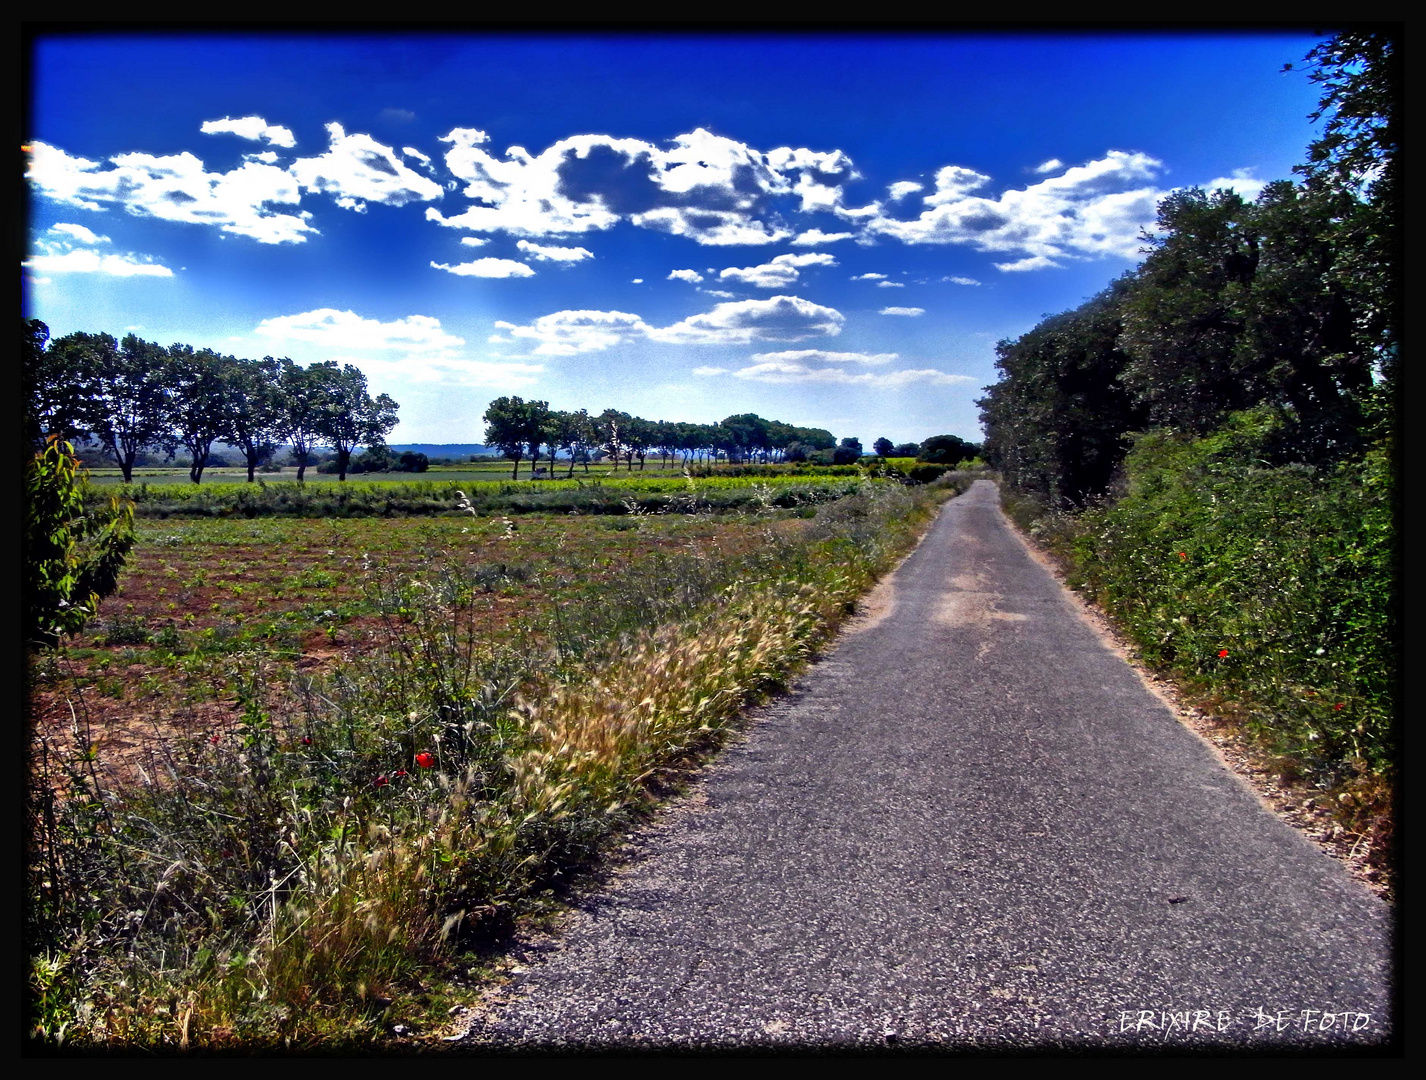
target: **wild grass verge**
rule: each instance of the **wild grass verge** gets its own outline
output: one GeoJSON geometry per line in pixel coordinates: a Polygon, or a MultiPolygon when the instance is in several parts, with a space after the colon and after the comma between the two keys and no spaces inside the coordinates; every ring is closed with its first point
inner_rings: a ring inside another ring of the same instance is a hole
{"type": "Polygon", "coordinates": [[[1400,622],[1392,471],[1385,447],[1331,469],[1267,464],[1263,446],[1274,434],[1271,417],[1243,413],[1215,434],[1195,440],[1160,431],[1140,437],[1127,460],[1121,497],[1077,514],[1051,513],[1027,498],[1007,493],[1003,503],[1009,517],[1060,561],[1070,584],[1095,599],[1132,643],[1143,661],[1240,729],[1281,777],[1320,789],[1347,827],[1367,839],[1379,864],[1390,862],[1392,794],[1396,778],[1400,622]]]}
{"type": "Polygon", "coordinates": [[[29,800],[28,1033],[43,1048],[141,1047],[149,1050],[360,1047],[387,1038],[397,1023],[417,1031],[435,1022],[439,983],[470,944],[506,924],[540,893],[591,859],[648,804],[651,779],[714,748],[744,707],[781,687],[854,606],[856,598],[911,545],[952,483],[924,489],[862,483],[857,491],[795,519],[768,510],[763,545],[731,555],[699,550],[603,582],[497,641],[480,632],[472,615],[481,571],[456,561],[431,574],[372,569],[366,591],[381,618],[384,647],[330,675],[274,688],[260,650],[227,654],[213,678],[230,686],[244,717],[236,733],[187,744],[157,743],[134,779],[120,781],[98,760],[79,697],[70,741],[38,740],[29,800]]]}

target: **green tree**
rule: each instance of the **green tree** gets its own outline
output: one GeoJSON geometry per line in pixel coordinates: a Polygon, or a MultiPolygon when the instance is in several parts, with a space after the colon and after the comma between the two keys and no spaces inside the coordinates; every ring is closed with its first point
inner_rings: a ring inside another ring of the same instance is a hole
{"type": "Polygon", "coordinates": [[[224,372],[224,390],[228,419],[224,438],[243,452],[246,464],[248,482],[253,482],[256,468],[272,457],[276,450],[284,411],[279,382],[280,370],[276,361],[269,357],[259,361],[242,359],[228,365],[224,372]]]}
{"type": "Polygon", "coordinates": [[[507,458],[514,462],[512,479],[518,479],[519,465],[527,445],[530,411],[526,402],[520,396],[504,396],[491,401],[482,418],[485,423],[484,441],[487,445],[496,447],[507,458]]]}
{"type": "Polygon", "coordinates": [[[49,329],[41,320],[22,320],[21,353],[22,392],[24,399],[24,440],[29,453],[40,449],[49,435],[70,440],[87,433],[84,425],[90,378],[91,358],[85,350],[46,347],[49,342],[49,329]]]}
{"type": "Polygon", "coordinates": [[[141,450],[154,446],[171,453],[175,445],[171,431],[170,406],[166,376],[166,351],[160,346],[129,334],[120,345],[111,335],[78,332],[50,341],[46,354],[51,370],[70,373],[67,377],[76,379],[60,396],[71,399],[77,394],[80,402],[77,413],[71,413],[58,427],[90,434],[121,470],[125,483],[131,482],[133,466],[141,450]]]}
{"type": "Polygon", "coordinates": [[[888,438],[882,437],[876,440],[873,445],[873,450],[875,454],[883,458],[893,456],[895,450],[895,446],[888,438]]]}
{"type": "MultiPolygon", "coordinates": [[[[304,483],[306,466],[315,463],[314,451],[321,437],[320,430],[322,415],[322,381],[319,374],[296,364],[287,357],[278,361],[277,392],[279,411],[276,428],[276,436],[290,444],[292,457],[298,467],[297,480],[304,483]]],[[[272,361],[272,357],[265,357],[264,362],[272,361]]]]}
{"type": "Polygon", "coordinates": [[[858,438],[852,437],[847,437],[842,439],[840,443],[836,448],[833,455],[833,463],[838,465],[849,464],[855,464],[861,457],[864,449],[858,438]]]}
{"type": "Polygon", "coordinates": [[[210,349],[195,350],[191,345],[175,344],[169,347],[167,363],[164,369],[170,404],[170,420],[174,436],[187,451],[190,459],[189,475],[192,483],[199,484],[214,444],[228,433],[230,425],[230,405],[228,394],[231,373],[237,362],[235,358],[222,356],[210,349]]]}
{"type": "Polygon", "coordinates": [[[126,557],[134,542],[132,502],[98,496],[88,485],[70,444],[52,436],[44,449],[32,457],[25,469],[22,606],[24,642],[32,649],[56,646],[62,636],[75,634],[97,611],[101,599],[114,591],[126,557]]]}
{"type": "Polygon", "coordinates": [[[344,482],[353,451],[359,446],[385,446],[385,436],[397,425],[399,405],[385,393],[373,398],[369,395],[366,377],[360,369],[349,363],[339,368],[335,360],[311,365],[307,371],[316,383],[315,398],[317,406],[316,434],[335,452],[339,481],[344,482]]]}

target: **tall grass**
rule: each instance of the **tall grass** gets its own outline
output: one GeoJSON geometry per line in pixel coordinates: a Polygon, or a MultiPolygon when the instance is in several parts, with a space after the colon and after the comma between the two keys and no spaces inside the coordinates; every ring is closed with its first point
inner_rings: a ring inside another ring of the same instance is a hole
{"type": "MultiPolygon", "coordinates": [[[[938,493],[867,483],[805,519],[766,511],[765,544],[744,553],[694,552],[665,558],[656,572],[630,573],[566,595],[553,613],[494,642],[480,631],[473,599],[498,571],[448,564],[426,574],[372,569],[367,590],[382,617],[384,648],[328,676],[274,686],[258,652],[224,656],[220,677],[243,709],[242,727],[183,747],[157,743],[139,778],[123,782],[103,771],[78,712],[73,744],[39,743],[30,802],[29,1032],[44,1043],[185,1047],[357,1045],[381,1037],[391,1021],[423,1022],[417,986],[479,936],[508,924],[539,892],[598,855],[606,841],[639,814],[660,771],[706,753],[748,705],[780,687],[854,606],[856,597],[908,547],[933,512],[938,493]]],[[[771,508],[778,492],[765,488],[759,498],[771,508]]]]}

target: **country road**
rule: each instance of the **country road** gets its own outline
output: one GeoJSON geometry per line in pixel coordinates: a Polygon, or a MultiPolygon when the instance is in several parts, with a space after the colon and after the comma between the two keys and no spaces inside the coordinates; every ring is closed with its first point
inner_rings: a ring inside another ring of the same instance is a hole
{"type": "Polygon", "coordinates": [[[477,1013],[460,1049],[941,1048],[959,1050],[1234,1047],[1336,1050],[1384,1045],[1392,1037],[1392,909],[1270,812],[1098,637],[1054,578],[1029,555],[999,511],[996,488],[984,480],[947,505],[922,544],[882,588],[880,601],[705,771],[690,793],[639,836],[604,890],[583,898],[557,938],[523,945],[521,972],[477,1013]]]}

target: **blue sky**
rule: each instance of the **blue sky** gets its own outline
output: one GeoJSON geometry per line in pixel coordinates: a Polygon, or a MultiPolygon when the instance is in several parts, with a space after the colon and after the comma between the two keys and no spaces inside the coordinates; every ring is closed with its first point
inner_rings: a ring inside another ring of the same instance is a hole
{"type": "Polygon", "coordinates": [[[713,34],[104,35],[39,38],[32,53],[29,253],[23,272],[25,310],[59,335],[80,330],[210,347],[232,355],[352,362],[402,405],[392,442],[480,442],[488,400],[511,392],[565,409],[613,407],[652,419],[708,422],[743,411],[860,438],[906,441],[946,432],[980,438],[975,400],[994,379],[994,344],[1084,300],[1134,265],[1157,201],[1175,187],[1233,185],[1247,197],[1303,160],[1317,94],[1302,72],[1281,73],[1318,39],[1290,30],[1275,33],[713,34]]]}

